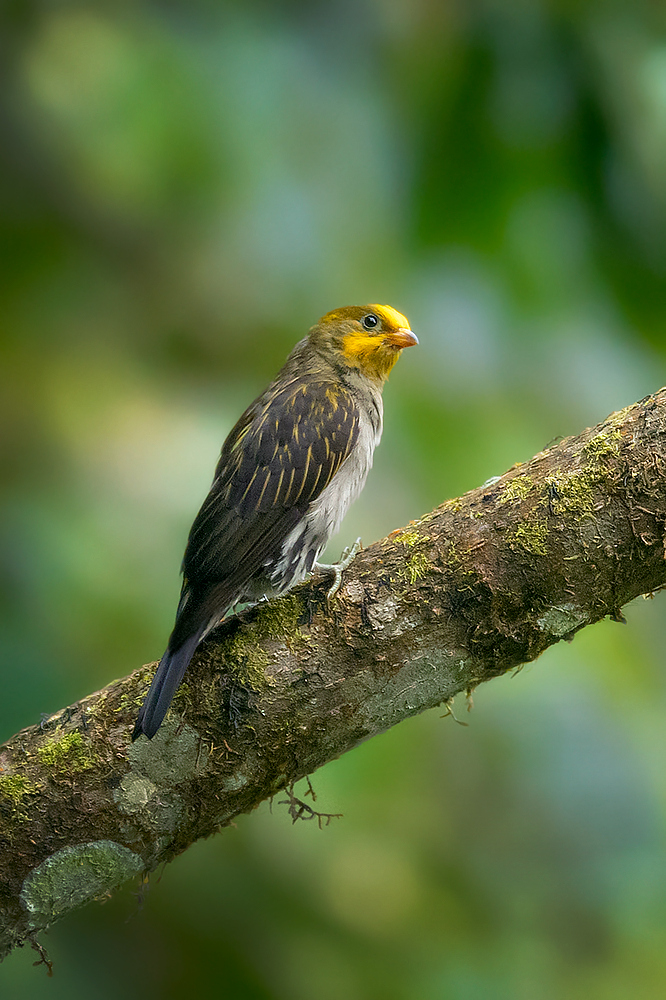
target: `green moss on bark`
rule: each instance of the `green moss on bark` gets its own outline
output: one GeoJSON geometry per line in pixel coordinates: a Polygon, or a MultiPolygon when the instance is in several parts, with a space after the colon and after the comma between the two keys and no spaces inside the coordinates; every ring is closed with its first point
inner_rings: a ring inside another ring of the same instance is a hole
{"type": "Polygon", "coordinates": [[[4,801],[9,807],[10,816],[18,822],[27,822],[29,817],[24,807],[28,798],[32,795],[40,791],[40,786],[21,775],[1,775],[0,780],[0,804],[4,801]]]}
{"type": "Polygon", "coordinates": [[[509,503],[520,504],[534,490],[535,486],[533,479],[529,475],[521,474],[507,483],[497,501],[497,506],[502,506],[509,503]]]}
{"type": "Polygon", "coordinates": [[[522,522],[507,538],[508,546],[515,551],[521,549],[533,555],[544,556],[548,554],[547,544],[548,534],[548,528],[544,523],[534,522],[536,523],[522,522]]]}
{"type": "Polygon", "coordinates": [[[411,585],[415,584],[418,580],[426,575],[430,568],[430,564],[426,555],[422,553],[415,553],[408,559],[400,570],[398,575],[402,581],[411,585]]]}
{"type": "Polygon", "coordinates": [[[37,749],[37,755],[44,768],[55,772],[71,774],[81,772],[92,768],[94,763],[93,757],[80,732],[75,731],[58,738],[49,739],[46,743],[37,749]]]}

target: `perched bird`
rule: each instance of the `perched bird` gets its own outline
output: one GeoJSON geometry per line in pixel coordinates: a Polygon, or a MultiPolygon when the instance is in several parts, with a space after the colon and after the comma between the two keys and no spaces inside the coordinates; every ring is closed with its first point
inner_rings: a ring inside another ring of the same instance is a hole
{"type": "Polygon", "coordinates": [[[157,733],[199,641],[238,603],[283,594],[313,571],[317,559],[349,507],[362,490],[382,433],[382,387],[402,350],[418,343],[405,317],[387,305],[342,307],[325,315],[295,347],[277,377],[241,416],[223,445],[212,487],[191,528],[182,565],[184,579],[174,629],[136,722],[133,740],[143,733],[150,739],[157,733]]]}

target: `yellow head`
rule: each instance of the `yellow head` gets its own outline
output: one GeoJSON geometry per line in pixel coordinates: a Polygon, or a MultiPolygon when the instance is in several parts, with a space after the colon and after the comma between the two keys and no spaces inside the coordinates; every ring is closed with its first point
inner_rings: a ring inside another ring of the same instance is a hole
{"type": "Polygon", "coordinates": [[[350,367],[357,368],[369,378],[384,381],[404,348],[418,344],[416,336],[412,333],[407,318],[388,305],[372,305],[342,307],[326,314],[310,332],[309,336],[313,344],[326,350],[331,349],[350,367]]]}

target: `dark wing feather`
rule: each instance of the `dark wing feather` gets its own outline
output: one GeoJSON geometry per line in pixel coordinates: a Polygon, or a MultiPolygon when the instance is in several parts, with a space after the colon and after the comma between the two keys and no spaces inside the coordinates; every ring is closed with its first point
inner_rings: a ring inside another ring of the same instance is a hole
{"type": "Polygon", "coordinates": [[[295,379],[285,387],[271,388],[244,413],[224,444],[212,488],[192,527],[183,563],[183,571],[190,584],[222,582],[235,592],[256,575],[267,561],[277,559],[284,539],[302,517],[310,503],[320,495],[353,449],[359,430],[359,412],[351,394],[341,386],[295,379]]]}

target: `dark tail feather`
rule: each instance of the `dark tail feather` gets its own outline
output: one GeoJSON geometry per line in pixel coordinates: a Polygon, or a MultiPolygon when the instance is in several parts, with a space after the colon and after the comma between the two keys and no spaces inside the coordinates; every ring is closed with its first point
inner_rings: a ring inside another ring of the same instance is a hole
{"type": "Polygon", "coordinates": [[[134,742],[142,733],[151,740],[160,727],[197,646],[201,638],[208,628],[206,623],[190,636],[175,650],[167,649],[159,664],[148,693],[139,713],[132,736],[134,742]]]}

